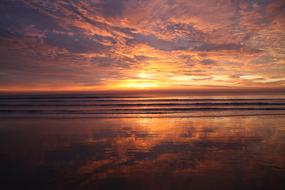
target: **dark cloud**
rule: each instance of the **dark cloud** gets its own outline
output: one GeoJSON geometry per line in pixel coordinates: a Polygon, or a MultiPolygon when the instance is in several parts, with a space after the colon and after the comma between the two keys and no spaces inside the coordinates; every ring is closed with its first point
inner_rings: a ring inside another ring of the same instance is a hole
{"type": "Polygon", "coordinates": [[[94,8],[102,13],[104,16],[109,17],[121,16],[124,8],[124,5],[125,1],[123,0],[100,0],[100,2],[94,4],[94,8]]]}
{"type": "Polygon", "coordinates": [[[216,63],[216,61],[209,59],[205,59],[200,62],[203,64],[212,64],[216,63]]]}
{"type": "Polygon", "coordinates": [[[180,23],[170,23],[168,24],[167,24],[165,28],[164,28],[162,32],[164,32],[176,38],[179,38],[191,40],[191,42],[202,41],[203,39],[203,32],[196,29],[191,25],[190,24],[180,23]]]}
{"type": "Polygon", "coordinates": [[[176,49],[173,42],[160,39],[153,35],[152,35],[134,34],[134,39],[128,41],[134,44],[139,43],[145,43],[157,49],[159,49],[165,51],[170,51],[176,49]]]}
{"type": "Polygon", "coordinates": [[[21,1],[17,1],[13,0],[9,1],[4,0],[0,2],[0,13],[1,11],[0,21],[1,25],[0,26],[0,34],[1,36],[12,37],[16,36],[20,37],[23,36],[22,30],[26,27],[31,25],[36,27],[40,29],[41,30],[52,30],[61,28],[55,20],[26,5],[26,4],[21,1]]]}
{"type": "Polygon", "coordinates": [[[239,84],[240,77],[231,77],[235,72],[242,76],[248,76],[244,72],[252,73],[257,72],[263,77],[260,82],[264,84],[271,79],[284,77],[284,42],[285,16],[284,12],[285,2],[278,0],[250,0],[215,2],[211,0],[200,1],[192,0],[151,1],[147,0],[88,0],[84,1],[76,0],[49,1],[39,0],[1,0],[0,5],[0,70],[0,76],[2,84],[47,83],[73,82],[83,84],[99,84],[103,81],[113,80],[140,79],[140,75],[157,79],[161,77],[166,84],[171,83],[186,86],[190,83],[185,80],[190,78],[194,85],[195,81],[211,81],[217,86],[239,84]],[[262,64],[270,64],[270,68],[263,68],[262,64]]]}
{"type": "Polygon", "coordinates": [[[106,49],[103,45],[99,43],[94,39],[88,37],[78,33],[71,36],[62,34],[58,34],[53,32],[49,32],[48,34],[47,32],[46,38],[45,40],[46,44],[60,48],[63,48],[68,50],[71,52],[78,53],[97,52],[102,51],[106,49]]]}
{"type": "Polygon", "coordinates": [[[120,58],[110,57],[111,56],[107,57],[98,57],[90,58],[89,61],[94,64],[104,67],[108,68],[109,67],[116,67],[125,68],[125,69],[130,67],[131,65],[136,63],[136,61],[137,60],[126,57],[120,58]]]}
{"type": "Polygon", "coordinates": [[[231,44],[233,43],[227,44],[205,44],[207,43],[200,45],[199,47],[195,48],[195,50],[202,51],[211,51],[228,50],[240,50],[242,47],[242,45],[238,44],[231,44]]]}
{"type": "Polygon", "coordinates": [[[256,58],[251,61],[252,64],[271,64],[275,62],[274,57],[270,55],[263,55],[265,56],[261,56],[256,58]]]}

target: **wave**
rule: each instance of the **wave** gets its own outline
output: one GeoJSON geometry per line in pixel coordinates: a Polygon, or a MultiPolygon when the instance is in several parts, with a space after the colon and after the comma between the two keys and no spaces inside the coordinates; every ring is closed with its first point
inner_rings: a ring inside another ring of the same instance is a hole
{"type": "Polygon", "coordinates": [[[252,99],[244,98],[233,99],[223,98],[174,98],[132,98],[125,97],[121,98],[107,97],[0,97],[0,102],[5,102],[9,101],[18,102],[71,102],[69,101],[76,102],[195,102],[200,101],[205,102],[205,101],[209,102],[214,101],[214,102],[219,101],[223,102],[226,101],[230,102],[235,101],[240,101],[244,102],[253,101],[285,101],[285,99],[281,98],[274,99],[260,98],[256,99],[256,98],[252,99]]]}
{"type": "Polygon", "coordinates": [[[17,115],[5,115],[7,116],[0,115],[0,118],[30,118],[61,119],[66,119],[87,118],[203,118],[212,117],[216,118],[225,117],[237,117],[268,116],[284,116],[285,114],[285,113],[237,113],[233,114],[229,113],[217,114],[209,114],[187,115],[181,115],[169,113],[167,114],[156,113],[142,114],[111,114],[107,114],[101,113],[103,114],[79,114],[81,115],[75,114],[40,114],[36,115],[32,114],[24,115],[23,114],[17,115]]]}
{"type": "Polygon", "coordinates": [[[122,117],[128,117],[131,115],[134,117],[140,117],[143,115],[148,117],[169,116],[169,113],[178,117],[185,115],[193,116],[198,113],[201,115],[222,115],[226,112],[235,115],[246,114],[244,115],[257,114],[281,114],[285,113],[285,99],[279,98],[219,98],[173,97],[165,97],[161,98],[145,97],[129,97],[97,96],[85,95],[49,96],[45,95],[37,96],[22,96],[0,96],[0,118],[6,117],[33,116],[38,116],[49,117],[47,116],[81,117],[84,115],[89,117],[112,117],[118,115],[122,117]]]}
{"type": "Polygon", "coordinates": [[[32,102],[28,103],[24,103],[18,104],[20,103],[10,102],[12,103],[8,103],[0,104],[1,107],[6,106],[12,106],[27,107],[32,106],[32,107],[36,106],[51,107],[65,106],[63,107],[82,107],[80,106],[89,107],[139,107],[160,106],[249,106],[247,105],[256,106],[281,106],[285,105],[285,102],[221,102],[223,103],[219,102],[212,103],[214,102],[202,103],[113,103],[87,104],[78,104],[70,103],[50,104],[34,103],[32,102]]]}
{"type": "Polygon", "coordinates": [[[51,96],[45,95],[0,95],[0,100],[3,99],[8,99],[6,100],[13,99],[11,100],[16,99],[83,99],[81,98],[88,99],[101,99],[124,98],[144,98],[146,97],[130,96],[98,96],[80,95],[68,95],[64,96],[58,95],[49,95],[51,96]]]}
{"type": "Polygon", "coordinates": [[[171,111],[176,112],[198,111],[239,111],[260,110],[285,110],[285,107],[245,107],[240,108],[236,107],[228,108],[206,107],[208,108],[151,108],[131,109],[116,109],[94,110],[62,110],[58,109],[54,110],[30,109],[20,110],[4,109],[0,110],[0,113],[53,113],[62,114],[69,113],[88,114],[99,114],[120,113],[124,114],[145,113],[163,113],[171,111]]]}

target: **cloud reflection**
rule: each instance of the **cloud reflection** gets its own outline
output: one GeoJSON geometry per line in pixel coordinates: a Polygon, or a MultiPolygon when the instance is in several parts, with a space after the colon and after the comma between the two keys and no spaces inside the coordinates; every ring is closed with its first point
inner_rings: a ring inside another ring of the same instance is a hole
{"type": "MultiPolygon", "coordinates": [[[[17,174],[33,175],[40,180],[46,176],[56,179],[49,184],[53,189],[59,185],[66,188],[72,187],[106,189],[113,188],[116,184],[118,188],[129,189],[138,186],[145,189],[150,188],[157,188],[168,189],[170,184],[175,185],[175,189],[184,189],[186,184],[197,188],[210,188],[214,186],[221,189],[229,187],[253,187],[251,181],[257,179],[263,179],[263,187],[280,187],[284,169],[284,145],[282,141],[284,134],[284,127],[278,124],[283,122],[283,118],[279,118],[237,117],[219,118],[165,119],[158,118],[112,119],[95,120],[91,119],[57,120],[18,120],[14,122],[3,121],[10,131],[12,125],[18,129],[16,133],[12,131],[1,140],[3,145],[10,148],[4,151],[2,160],[6,158],[5,155],[13,156],[16,160],[9,160],[6,165],[2,165],[2,171],[7,171],[6,176],[11,177],[8,168],[22,170],[17,174]],[[273,182],[268,180],[268,168],[275,177],[273,182]],[[244,181],[237,183],[233,180],[240,177],[244,181]],[[165,180],[162,185],[153,181],[165,180]],[[207,179],[207,184],[203,183],[203,179],[207,179]],[[215,183],[220,180],[224,183],[215,183]],[[18,139],[13,144],[14,139],[18,139]]],[[[42,187],[37,183],[29,183],[36,187],[42,187]]],[[[21,179],[25,184],[27,179],[21,179]]],[[[2,132],[0,137],[4,137],[2,132]]]]}

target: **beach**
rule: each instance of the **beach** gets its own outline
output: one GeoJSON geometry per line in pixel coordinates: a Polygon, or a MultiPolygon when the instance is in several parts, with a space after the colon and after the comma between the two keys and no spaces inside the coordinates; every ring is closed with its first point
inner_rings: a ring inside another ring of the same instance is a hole
{"type": "Polygon", "coordinates": [[[251,100],[211,98],[195,99],[188,97],[187,102],[171,98],[157,99],[153,102],[144,99],[140,101],[122,101],[121,96],[119,102],[113,101],[118,98],[112,97],[103,103],[99,101],[91,102],[90,98],[80,99],[83,104],[97,104],[84,108],[71,108],[79,98],[71,101],[56,100],[59,98],[49,98],[48,106],[44,107],[44,102],[48,99],[38,98],[26,99],[17,97],[9,102],[6,98],[5,104],[15,104],[18,100],[17,107],[7,105],[1,108],[2,112],[0,123],[0,161],[1,185],[12,189],[142,189],[201,189],[283,189],[285,177],[285,119],[282,111],[284,106],[281,98],[266,101],[262,98],[251,100]],[[99,104],[111,104],[111,101],[119,106],[112,105],[112,113],[106,113],[110,110],[107,105],[97,108],[99,104]],[[78,110],[82,112],[68,114],[62,110],[78,110]],[[157,106],[151,113],[142,109],[157,106]],[[40,110],[48,110],[48,112],[27,112],[27,110],[40,110]],[[172,109],[182,106],[177,103],[193,109],[172,109]],[[162,113],[162,107],[167,104],[167,113],[162,113]],[[86,109],[93,110],[91,114],[86,114],[86,109]],[[228,108],[224,110],[212,109],[218,107],[228,108]],[[127,113],[130,109],[135,109],[135,113],[127,113]],[[238,108],[256,108],[251,110],[237,109],[238,108]],[[133,108],[123,104],[135,104],[133,108]],[[68,101],[69,106],[58,106],[64,104],[68,101]],[[157,105],[138,105],[148,103],[157,105]],[[103,109],[104,113],[96,114],[103,109]],[[27,108],[23,104],[30,104],[27,108]],[[117,107],[124,109],[119,111],[117,107]],[[207,104],[196,104],[200,102],[207,104]],[[177,104],[171,106],[173,102],[177,104]]]}
{"type": "Polygon", "coordinates": [[[285,190],[285,0],[96,0],[0,0],[0,186],[0,190],[285,190]]]}

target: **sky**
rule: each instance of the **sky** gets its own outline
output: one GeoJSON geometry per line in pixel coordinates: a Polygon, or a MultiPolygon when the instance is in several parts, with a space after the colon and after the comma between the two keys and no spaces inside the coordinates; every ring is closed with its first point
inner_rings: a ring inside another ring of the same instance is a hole
{"type": "Polygon", "coordinates": [[[36,0],[0,0],[0,91],[28,91],[87,90],[121,90],[144,89],[194,89],[285,88],[285,0],[279,0],[108,0],[64,0],[58,1],[36,0]]]}

